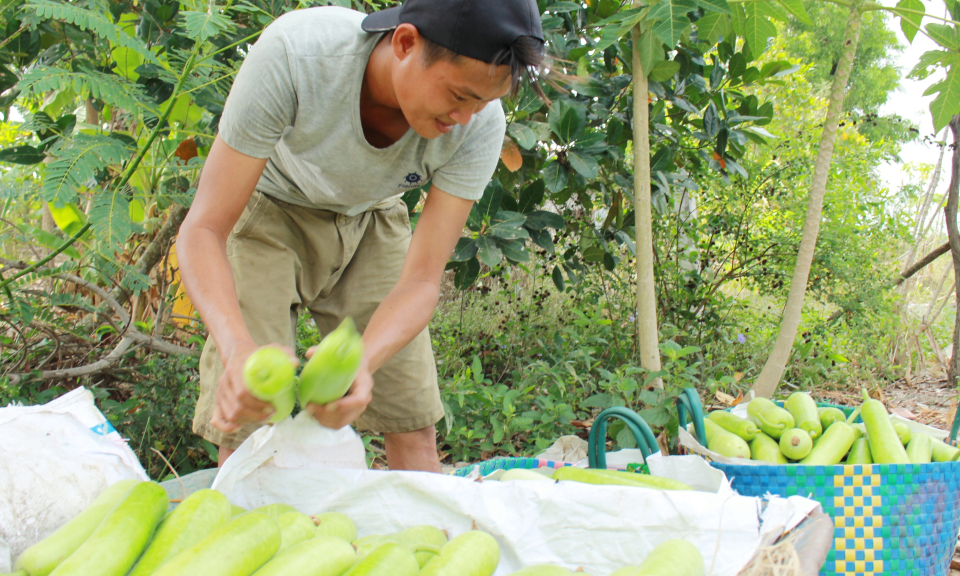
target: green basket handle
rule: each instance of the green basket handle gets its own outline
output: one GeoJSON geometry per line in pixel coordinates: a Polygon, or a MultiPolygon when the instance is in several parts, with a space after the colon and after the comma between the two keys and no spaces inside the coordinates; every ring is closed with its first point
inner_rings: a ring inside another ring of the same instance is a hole
{"type": "Polygon", "coordinates": [[[688,411],[693,422],[698,441],[703,446],[707,445],[703,416],[702,405],[698,394],[696,390],[692,388],[686,388],[676,397],[675,401],[677,406],[678,414],[679,426],[683,428],[687,426],[687,414],[688,411]]]}
{"type": "Polygon", "coordinates": [[[590,430],[588,445],[588,460],[590,468],[599,469],[606,469],[606,451],[605,444],[608,420],[615,418],[623,420],[632,433],[645,460],[652,454],[660,450],[652,431],[645,421],[635,411],[622,407],[612,407],[604,410],[596,418],[590,430]]]}
{"type": "Polygon", "coordinates": [[[948,439],[950,445],[957,446],[957,441],[958,431],[960,431],[960,409],[958,409],[955,415],[954,419],[948,439]]]}

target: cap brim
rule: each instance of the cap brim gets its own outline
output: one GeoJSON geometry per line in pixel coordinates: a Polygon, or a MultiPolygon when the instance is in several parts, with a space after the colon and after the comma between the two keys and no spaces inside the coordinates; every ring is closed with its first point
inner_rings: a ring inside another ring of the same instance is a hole
{"type": "Polygon", "coordinates": [[[402,6],[395,7],[371,13],[362,20],[361,27],[365,32],[383,32],[391,30],[397,27],[400,23],[400,14],[402,6]]]}

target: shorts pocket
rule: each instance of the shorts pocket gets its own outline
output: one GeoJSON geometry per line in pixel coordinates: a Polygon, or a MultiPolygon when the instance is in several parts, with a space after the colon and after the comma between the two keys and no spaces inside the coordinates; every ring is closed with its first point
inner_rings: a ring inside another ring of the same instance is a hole
{"type": "Polygon", "coordinates": [[[269,201],[262,193],[255,190],[233,230],[233,236],[241,238],[249,235],[261,218],[269,201]]]}

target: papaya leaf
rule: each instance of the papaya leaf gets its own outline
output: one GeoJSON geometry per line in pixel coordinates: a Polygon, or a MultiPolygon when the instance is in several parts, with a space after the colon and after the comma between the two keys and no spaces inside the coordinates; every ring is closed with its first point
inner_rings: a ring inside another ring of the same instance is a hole
{"type": "Polygon", "coordinates": [[[960,65],[953,65],[948,71],[945,79],[929,88],[924,95],[940,92],[938,96],[931,102],[930,109],[933,119],[934,133],[939,133],[950,121],[952,117],[960,113],[960,65]]]}
{"type": "Polygon", "coordinates": [[[812,21],[801,0],[780,0],[780,4],[791,14],[801,22],[808,25],[813,25],[812,21]]]}
{"type": "MultiPolygon", "coordinates": [[[[919,14],[898,11],[894,8],[893,12],[899,16],[901,29],[908,42],[912,43],[920,27],[923,16],[919,14]]],[[[925,12],[925,6],[922,0],[900,0],[895,7],[922,12],[925,12]]]]}
{"type": "Polygon", "coordinates": [[[943,24],[931,23],[926,25],[925,29],[929,36],[941,46],[951,50],[960,50],[960,35],[955,27],[943,24]]]}

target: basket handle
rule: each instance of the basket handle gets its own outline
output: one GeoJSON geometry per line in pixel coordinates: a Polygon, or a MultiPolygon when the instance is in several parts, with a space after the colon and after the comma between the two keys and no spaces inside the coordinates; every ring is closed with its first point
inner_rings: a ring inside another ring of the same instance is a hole
{"type": "Polygon", "coordinates": [[[958,409],[953,421],[949,437],[950,444],[956,447],[957,443],[958,430],[960,432],[960,409],[958,409]]]}
{"type": "Polygon", "coordinates": [[[687,413],[688,411],[693,422],[698,441],[702,446],[706,446],[707,442],[703,418],[702,405],[698,394],[696,390],[692,388],[686,388],[676,397],[675,401],[677,406],[678,414],[679,426],[683,428],[687,427],[687,413]]]}
{"type": "Polygon", "coordinates": [[[652,454],[659,451],[657,443],[652,431],[642,417],[632,410],[622,407],[612,407],[604,410],[596,418],[591,428],[588,443],[588,460],[590,468],[599,469],[606,469],[606,451],[605,444],[608,420],[615,418],[623,420],[632,433],[645,460],[652,454]]]}

